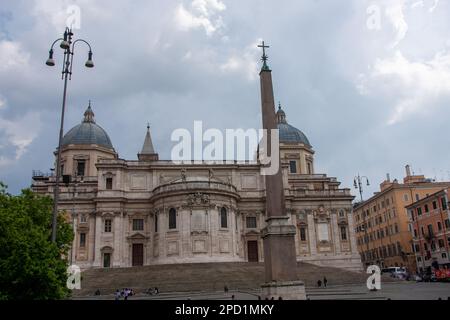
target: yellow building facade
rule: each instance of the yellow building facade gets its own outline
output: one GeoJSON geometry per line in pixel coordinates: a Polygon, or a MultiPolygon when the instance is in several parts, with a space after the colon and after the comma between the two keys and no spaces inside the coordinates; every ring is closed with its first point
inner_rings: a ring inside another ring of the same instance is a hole
{"type": "Polygon", "coordinates": [[[372,197],[364,202],[355,204],[354,208],[358,251],[365,266],[377,265],[382,268],[391,267],[406,267],[410,273],[417,271],[412,239],[412,231],[409,222],[408,213],[405,207],[449,186],[450,182],[434,182],[430,179],[426,179],[423,175],[412,175],[409,166],[406,166],[406,175],[401,184],[396,179],[391,182],[389,177],[381,183],[379,192],[375,193],[372,197]]]}

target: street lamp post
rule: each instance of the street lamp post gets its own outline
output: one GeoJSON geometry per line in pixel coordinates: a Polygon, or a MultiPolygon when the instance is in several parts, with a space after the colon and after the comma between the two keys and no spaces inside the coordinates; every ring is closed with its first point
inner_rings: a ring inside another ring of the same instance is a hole
{"type": "Polygon", "coordinates": [[[90,44],[86,41],[82,39],[73,40],[73,35],[72,29],[66,28],[63,38],[60,38],[54,41],[49,52],[49,57],[46,62],[46,65],[51,67],[55,66],[55,61],[53,57],[54,52],[53,49],[56,43],[60,42],[60,48],[64,50],[63,66],[62,73],[62,78],[64,82],[63,98],[60,127],[58,147],[56,169],[56,178],[54,190],[54,198],[52,222],[52,242],[56,242],[57,221],[59,194],[59,185],[61,174],[61,151],[64,126],[64,120],[68,80],[71,80],[74,52],[76,43],[81,42],[85,43],[89,48],[88,59],[84,65],[88,68],[93,68],[94,64],[92,58],[93,53],[90,44]]]}
{"type": "Polygon", "coordinates": [[[363,202],[363,198],[362,193],[363,195],[363,190],[362,185],[365,178],[366,182],[366,185],[369,186],[370,186],[368,178],[365,176],[361,176],[358,174],[354,179],[354,185],[355,189],[358,189],[360,194],[361,203],[363,202]]]}
{"type": "MultiPolygon", "coordinates": [[[[369,186],[370,184],[368,178],[365,176],[360,176],[359,173],[358,174],[354,179],[354,185],[355,189],[358,189],[360,194],[361,204],[362,206],[363,200],[363,195],[362,197],[363,191],[363,187],[362,185],[365,178],[366,182],[366,185],[369,186]]],[[[366,219],[365,213],[363,213],[364,219],[363,221],[364,225],[364,230],[365,234],[364,236],[367,247],[366,256],[370,255],[369,254],[369,249],[370,251],[369,245],[368,226],[366,219]]]]}

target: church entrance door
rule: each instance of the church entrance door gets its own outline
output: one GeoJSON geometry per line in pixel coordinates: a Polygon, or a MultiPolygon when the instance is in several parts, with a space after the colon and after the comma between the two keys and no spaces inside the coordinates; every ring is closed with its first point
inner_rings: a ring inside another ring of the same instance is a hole
{"type": "Polygon", "coordinates": [[[249,241],[247,242],[248,256],[248,261],[251,262],[257,262],[259,261],[258,256],[258,245],[257,241],[249,241]]]}
{"type": "Polygon", "coordinates": [[[132,266],[143,266],[144,256],[143,244],[133,244],[132,247],[132,266]]]}

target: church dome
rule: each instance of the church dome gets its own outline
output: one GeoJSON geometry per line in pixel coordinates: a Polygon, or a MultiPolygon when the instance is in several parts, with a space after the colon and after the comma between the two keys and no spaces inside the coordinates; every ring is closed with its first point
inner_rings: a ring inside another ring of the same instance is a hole
{"type": "Polygon", "coordinates": [[[279,132],[279,136],[280,142],[285,143],[301,143],[309,147],[312,147],[308,139],[304,133],[300,130],[288,124],[286,120],[286,114],[282,109],[280,104],[279,107],[277,114],[276,113],[277,119],[279,132]]]}
{"type": "Polygon", "coordinates": [[[81,124],[77,125],[67,132],[63,138],[62,144],[63,146],[74,145],[89,145],[93,144],[109,149],[114,150],[113,146],[109,137],[105,130],[101,127],[95,123],[94,116],[90,103],[87,109],[84,114],[84,118],[81,124]]]}

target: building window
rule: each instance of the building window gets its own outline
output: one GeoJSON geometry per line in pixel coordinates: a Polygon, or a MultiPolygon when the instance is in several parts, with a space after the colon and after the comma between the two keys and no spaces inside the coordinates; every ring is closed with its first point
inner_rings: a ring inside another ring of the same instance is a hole
{"type": "Polygon", "coordinates": [[[112,231],[112,220],[110,219],[106,219],[104,222],[104,232],[107,232],[108,233],[112,231]]]}
{"type": "Polygon", "coordinates": [[[290,173],[294,173],[293,174],[297,173],[297,162],[295,161],[291,161],[289,162],[290,166],[290,173]]]}
{"type": "Polygon", "coordinates": [[[343,210],[340,210],[339,213],[339,217],[343,218],[344,216],[345,218],[345,214],[343,210]]]}
{"type": "Polygon", "coordinates": [[[347,228],[344,226],[342,226],[341,229],[341,240],[346,241],[347,239],[347,228]]]}
{"type": "Polygon", "coordinates": [[[408,195],[406,194],[404,194],[404,201],[407,202],[408,200],[408,195]]]}
{"type": "Polygon", "coordinates": [[[156,213],[154,216],[154,232],[157,233],[158,231],[158,216],[156,213]]]}
{"type": "Polygon", "coordinates": [[[418,216],[421,216],[422,214],[422,209],[423,208],[419,207],[418,206],[417,211],[418,216]]]}
{"type": "Polygon", "coordinates": [[[169,211],[169,229],[176,229],[176,218],[177,216],[176,209],[172,208],[169,211]]]}
{"type": "Polygon", "coordinates": [[[434,210],[437,209],[437,202],[435,201],[433,201],[432,205],[434,210]]]}
{"type": "Polygon", "coordinates": [[[441,231],[442,230],[442,226],[441,222],[438,221],[437,223],[438,231],[441,231]]]}
{"type": "Polygon", "coordinates": [[[225,207],[222,207],[221,209],[220,216],[220,220],[221,228],[228,228],[228,223],[227,211],[225,207]]]}
{"type": "Polygon", "coordinates": [[[300,227],[300,240],[302,241],[306,241],[306,228],[302,227],[301,229],[300,227]]]}
{"type": "Polygon", "coordinates": [[[415,197],[416,197],[416,201],[419,201],[420,199],[419,194],[416,194],[415,197]]]}
{"type": "Polygon", "coordinates": [[[309,162],[307,162],[307,166],[308,174],[312,175],[311,174],[313,173],[312,168],[312,164],[309,162]]]}
{"type": "Polygon", "coordinates": [[[429,208],[427,204],[424,205],[424,210],[426,213],[429,212],[429,208]]]}
{"type": "Polygon", "coordinates": [[[81,223],[86,223],[87,221],[86,216],[85,215],[81,215],[81,220],[80,218],[81,223]]]}
{"type": "Polygon", "coordinates": [[[394,227],[395,229],[395,233],[399,233],[399,229],[397,224],[396,223],[394,227]]]}
{"type": "Polygon", "coordinates": [[[445,225],[447,229],[450,229],[450,220],[448,219],[445,220],[445,225]]]}
{"type": "Polygon", "coordinates": [[[246,217],[246,226],[248,229],[257,228],[257,222],[256,217],[246,217]]]}
{"type": "Polygon", "coordinates": [[[106,189],[108,190],[112,190],[113,188],[113,178],[106,178],[106,189]]]}
{"type": "Polygon", "coordinates": [[[443,259],[446,259],[447,258],[447,254],[446,253],[442,253],[442,255],[441,255],[443,259]]]}
{"type": "Polygon", "coordinates": [[[144,229],[144,220],[142,219],[133,219],[132,224],[132,230],[135,231],[143,231],[144,229]]]}
{"type": "Polygon", "coordinates": [[[84,233],[80,233],[80,247],[83,248],[85,247],[86,243],[86,234],[84,233]]]}
{"type": "Polygon", "coordinates": [[[444,240],[443,239],[439,239],[438,241],[439,245],[439,248],[444,248],[445,247],[444,240]]]}
{"type": "Polygon", "coordinates": [[[77,161],[77,176],[84,176],[85,174],[85,161],[77,161]]]}
{"type": "Polygon", "coordinates": [[[429,236],[433,235],[433,227],[430,223],[427,227],[428,229],[428,234],[429,236]]]}
{"type": "Polygon", "coordinates": [[[441,198],[442,209],[445,210],[447,210],[447,206],[446,199],[444,196],[443,198],[441,198]]]}

